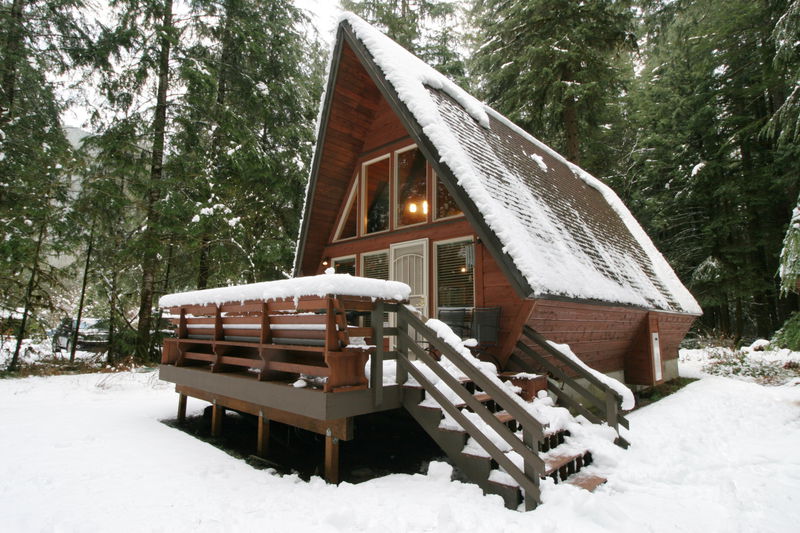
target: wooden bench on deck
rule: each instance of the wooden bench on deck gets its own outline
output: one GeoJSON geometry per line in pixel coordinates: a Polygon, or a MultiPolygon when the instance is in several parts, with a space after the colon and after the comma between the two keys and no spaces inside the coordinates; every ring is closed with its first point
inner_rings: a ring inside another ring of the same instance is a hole
{"type": "Polygon", "coordinates": [[[372,349],[367,347],[351,347],[351,338],[356,337],[373,338],[373,329],[347,323],[347,311],[370,311],[373,307],[372,299],[365,297],[328,295],[324,297],[309,297],[237,302],[207,305],[188,305],[170,308],[178,337],[165,340],[161,363],[182,366],[210,365],[212,372],[250,371],[258,373],[259,381],[275,381],[296,379],[298,374],[326,378],[323,391],[330,392],[364,389],[368,386],[365,367],[372,349]]]}

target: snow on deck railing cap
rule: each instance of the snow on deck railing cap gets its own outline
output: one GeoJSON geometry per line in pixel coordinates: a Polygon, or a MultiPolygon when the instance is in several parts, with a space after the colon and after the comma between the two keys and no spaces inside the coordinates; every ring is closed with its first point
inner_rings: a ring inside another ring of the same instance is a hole
{"type": "Polygon", "coordinates": [[[411,289],[406,283],[353,276],[349,274],[336,274],[327,270],[325,274],[249,284],[201,290],[165,295],[159,299],[159,307],[163,308],[193,305],[221,304],[231,302],[241,302],[251,300],[270,300],[290,298],[298,299],[307,296],[323,297],[327,295],[359,296],[387,300],[408,301],[411,289]]]}

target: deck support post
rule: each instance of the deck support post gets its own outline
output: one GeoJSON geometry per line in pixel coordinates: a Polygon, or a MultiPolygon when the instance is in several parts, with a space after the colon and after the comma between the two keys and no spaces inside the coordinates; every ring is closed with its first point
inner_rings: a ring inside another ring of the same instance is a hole
{"type": "MultiPolygon", "coordinates": [[[[533,482],[538,489],[539,483],[539,474],[536,469],[535,466],[528,461],[525,460],[523,469],[525,476],[533,482]]],[[[538,451],[538,447],[535,439],[530,430],[523,428],[523,442],[535,455],[538,451]]],[[[528,511],[534,510],[538,504],[539,495],[530,494],[524,491],[524,502],[525,510],[528,511]]]]}
{"type": "Polygon", "coordinates": [[[266,457],[269,448],[270,426],[270,420],[264,416],[263,411],[260,411],[258,418],[258,425],[257,448],[256,454],[260,457],[266,457]]]}
{"type": "Polygon", "coordinates": [[[338,438],[333,436],[331,431],[329,428],[326,433],[325,446],[325,478],[328,483],[334,484],[338,484],[339,480],[339,450],[340,446],[338,438]]]}
{"type": "Polygon", "coordinates": [[[221,435],[222,427],[222,422],[224,417],[225,411],[224,406],[218,405],[215,399],[213,403],[212,412],[211,433],[212,437],[218,437],[221,435]]]}
{"type": "Polygon", "coordinates": [[[181,423],[185,422],[186,417],[187,403],[187,395],[183,393],[179,393],[177,415],[177,422],[181,423]]]}

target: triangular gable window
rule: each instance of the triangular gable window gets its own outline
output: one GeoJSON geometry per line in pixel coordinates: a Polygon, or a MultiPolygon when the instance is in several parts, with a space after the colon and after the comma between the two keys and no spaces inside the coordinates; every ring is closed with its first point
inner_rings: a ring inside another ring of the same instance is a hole
{"type": "Polygon", "coordinates": [[[357,176],[348,195],[343,214],[339,221],[336,235],[334,240],[341,240],[351,238],[357,236],[358,217],[358,176],[357,176]]]}

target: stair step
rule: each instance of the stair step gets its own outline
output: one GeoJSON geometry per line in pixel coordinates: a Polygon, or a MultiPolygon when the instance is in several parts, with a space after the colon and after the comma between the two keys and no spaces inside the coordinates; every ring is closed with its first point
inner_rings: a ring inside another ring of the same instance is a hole
{"type": "Polygon", "coordinates": [[[501,412],[494,413],[495,417],[502,423],[505,424],[514,420],[514,417],[509,413],[505,411],[499,411],[501,412]]]}
{"type": "Polygon", "coordinates": [[[566,482],[586,490],[592,492],[599,486],[607,482],[607,479],[603,477],[595,475],[580,473],[569,478],[566,482]]]}
{"type": "MultiPolygon", "coordinates": [[[[473,395],[480,403],[485,403],[492,400],[491,396],[489,394],[481,392],[473,395]]],[[[420,404],[419,407],[425,409],[442,409],[438,406],[432,405],[424,405],[420,404]]],[[[466,402],[462,402],[455,404],[455,407],[461,409],[467,406],[466,402]]]]}
{"type": "MultiPolygon", "coordinates": [[[[418,384],[414,383],[410,383],[406,382],[403,386],[405,388],[417,390],[423,390],[423,387],[418,384]]],[[[466,377],[456,378],[463,385],[467,384],[472,383],[471,379],[466,377]]]]}
{"type": "MultiPolygon", "coordinates": [[[[583,466],[583,459],[587,452],[583,451],[577,454],[571,453],[561,453],[549,455],[545,461],[545,476],[550,476],[566,466],[568,467],[572,462],[580,459],[580,465],[575,465],[574,470],[576,471],[583,466]]],[[[567,475],[574,473],[569,471],[568,470],[567,475]]]]}

